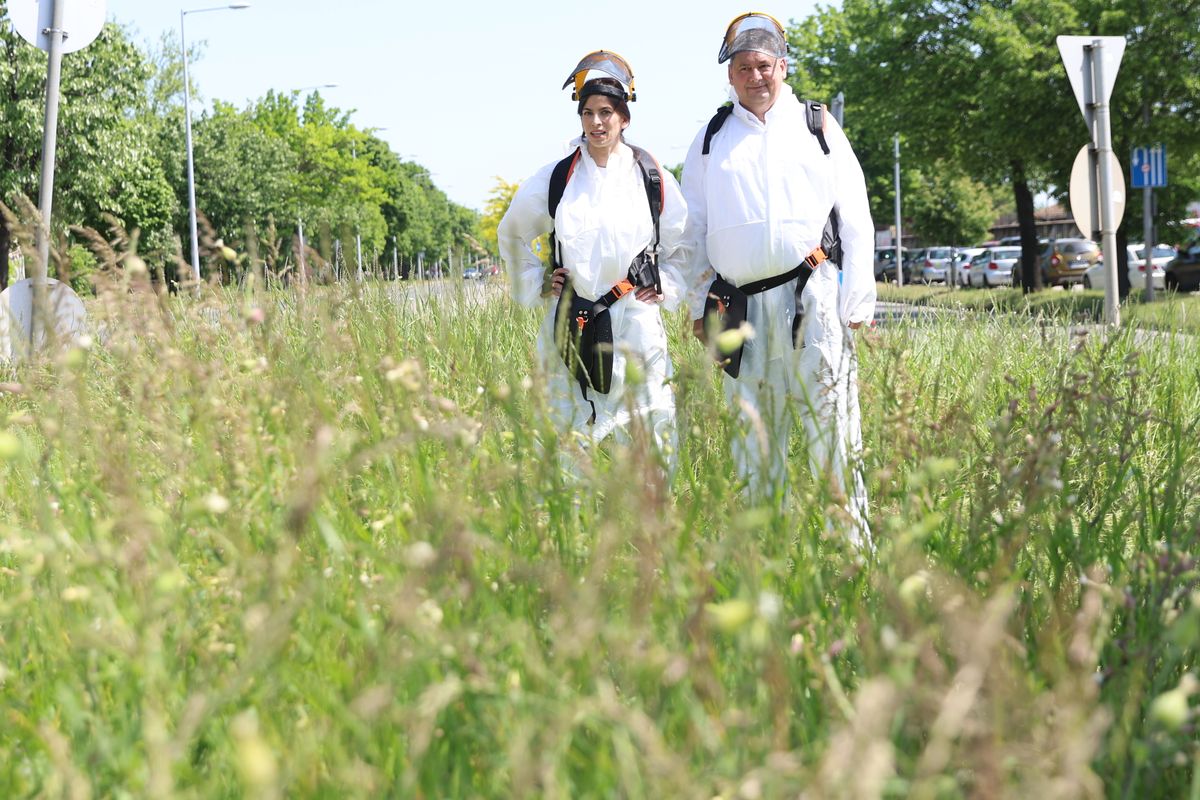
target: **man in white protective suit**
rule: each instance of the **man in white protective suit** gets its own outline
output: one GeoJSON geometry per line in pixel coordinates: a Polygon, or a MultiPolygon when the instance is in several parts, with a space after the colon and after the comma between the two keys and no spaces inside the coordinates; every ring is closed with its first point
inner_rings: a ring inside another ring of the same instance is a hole
{"type": "Polygon", "coordinates": [[[861,471],[861,431],[853,332],[873,319],[876,291],[873,272],[874,233],[862,170],[842,129],[820,104],[800,102],[786,84],[786,42],[781,24],[767,14],[750,13],[733,20],[722,43],[718,63],[728,62],[732,106],[724,108],[698,134],[685,160],[682,185],[689,212],[685,240],[691,256],[685,270],[695,334],[703,340],[721,323],[705,320],[705,306],[723,312],[739,303],[752,332],[733,361],[726,359],[725,394],[739,416],[731,448],[736,466],[752,502],[782,502],[787,485],[787,453],[793,414],[799,417],[807,434],[811,472],[839,501],[846,515],[830,522],[862,546],[870,543],[866,492],[861,471]]]}

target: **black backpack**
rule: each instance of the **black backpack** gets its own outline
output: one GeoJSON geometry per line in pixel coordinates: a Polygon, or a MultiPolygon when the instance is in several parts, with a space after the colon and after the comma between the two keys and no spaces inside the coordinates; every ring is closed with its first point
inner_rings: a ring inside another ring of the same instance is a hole
{"type": "MultiPolygon", "coordinates": [[[[836,209],[832,209],[822,235],[821,246],[829,259],[841,269],[842,253],[838,219],[836,209]]],[[[825,136],[825,106],[817,101],[801,101],[805,107],[808,130],[817,138],[824,154],[828,156],[830,152],[825,136]]],[[[709,122],[704,135],[702,155],[708,156],[712,139],[732,113],[733,107],[731,102],[719,107],[709,122]]]]}

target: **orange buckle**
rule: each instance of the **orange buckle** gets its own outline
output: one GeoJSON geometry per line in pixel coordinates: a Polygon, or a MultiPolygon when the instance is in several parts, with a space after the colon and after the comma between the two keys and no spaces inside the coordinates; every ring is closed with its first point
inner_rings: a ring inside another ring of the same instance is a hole
{"type": "Polygon", "coordinates": [[[628,293],[634,290],[634,285],[627,279],[623,279],[613,286],[613,290],[616,294],[618,300],[619,299],[628,293]]]}
{"type": "Polygon", "coordinates": [[[828,259],[828,257],[822,247],[816,247],[809,255],[804,258],[804,262],[812,269],[815,270],[820,264],[828,259]]]}
{"type": "Polygon", "coordinates": [[[577,316],[576,320],[579,331],[583,330],[586,324],[586,318],[582,316],[577,316]]]}

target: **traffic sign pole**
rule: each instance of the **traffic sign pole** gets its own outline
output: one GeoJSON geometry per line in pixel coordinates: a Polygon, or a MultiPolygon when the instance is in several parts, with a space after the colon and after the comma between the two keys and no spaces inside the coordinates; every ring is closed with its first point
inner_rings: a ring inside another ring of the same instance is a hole
{"type": "MultiPolygon", "coordinates": [[[[1143,191],[1143,265],[1145,278],[1144,297],[1144,302],[1153,302],[1155,298],[1153,254],[1156,243],[1153,228],[1153,191],[1148,182],[1143,191]]],[[[1143,109],[1143,119],[1148,131],[1150,123],[1150,110],[1148,102],[1143,109]]]]}
{"type": "Polygon", "coordinates": [[[37,232],[37,245],[38,257],[33,270],[33,298],[32,321],[30,327],[30,353],[34,350],[35,343],[42,341],[39,329],[46,310],[46,281],[48,274],[50,238],[56,151],[56,139],[60,93],[63,34],[63,19],[65,0],[49,0],[53,7],[49,35],[48,64],[39,210],[41,219],[37,232]]]}
{"type": "Polygon", "coordinates": [[[1085,78],[1083,85],[1083,112],[1089,135],[1088,156],[1088,172],[1089,180],[1088,189],[1090,197],[1090,225],[1086,232],[1088,237],[1094,240],[1099,240],[1101,227],[1099,187],[1097,179],[1099,167],[1095,113],[1095,82],[1093,78],[1095,66],[1094,53],[1090,46],[1084,46],[1083,51],[1083,67],[1085,78]]]}
{"type": "MultiPolygon", "coordinates": [[[[1117,259],[1114,211],[1112,205],[1112,190],[1113,178],[1110,159],[1112,150],[1109,105],[1107,93],[1096,92],[1095,115],[1098,157],[1100,168],[1100,213],[1102,248],[1107,278],[1105,297],[1105,320],[1111,325],[1120,325],[1120,314],[1118,302],[1117,259]]],[[[1092,63],[1095,86],[1104,86],[1103,40],[1095,39],[1092,45],[1093,56],[1092,63]]]]}

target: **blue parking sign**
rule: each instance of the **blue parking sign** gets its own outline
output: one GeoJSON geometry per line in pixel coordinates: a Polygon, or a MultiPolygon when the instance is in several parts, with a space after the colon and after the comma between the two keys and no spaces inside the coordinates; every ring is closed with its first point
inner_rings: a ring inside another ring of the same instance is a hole
{"type": "Polygon", "coordinates": [[[1167,167],[1165,146],[1160,143],[1148,146],[1138,146],[1133,148],[1130,163],[1131,176],[1130,185],[1131,189],[1160,188],[1167,186],[1167,167]]]}

